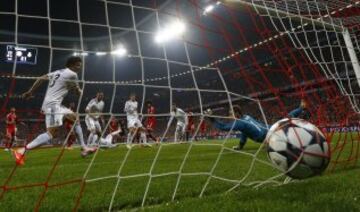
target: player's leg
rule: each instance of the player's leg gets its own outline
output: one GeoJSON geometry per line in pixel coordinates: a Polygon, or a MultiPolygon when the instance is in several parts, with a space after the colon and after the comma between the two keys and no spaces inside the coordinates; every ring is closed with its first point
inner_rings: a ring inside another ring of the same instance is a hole
{"type": "Polygon", "coordinates": [[[101,136],[102,132],[101,126],[98,120],[96,120],[94,121],[95,129],[96,132],[93,138],[92,143],[93,145],[97,145],[98,143],[99,138],[103,137],[101,136]]]}
{"type": "Polygon", "coordinates": [[[180,139],[182,128],[180,124],[179,126],[179,122],[176,126],[174,138],[174,141],[175,143],[178,142],[179,138],[180,139]]]}
{"type": "Polygon", "coordinates": [[[183,125],[181,131],[181,141],[184,141],[185,139],[186,125],[183,125]]]}
{"type": "Polygon", "coordinates": [[[149,120],[146,127],[147,137],[153,140],[153,141],[157,142],[157,140],[152,134],[154,130],[155,125],[155,121],[151,120],[149,120]]]}
{"type": "Polygon", "coordinates": [[[29,143],[25,145],[25,147],[15,150],[14,153],[15,158],[18,165],[23,165],[24,163],[24,156],[27,151],[34,149],[38,147],[49,143],[52,139],[57,137],[58,131],[58,127],[62,125],[62,116],[60,120],[61,113],[60,115],[60,110],[58,107],[54,106],[55,107],[48,108],[45,112],[45,118],[47,130],[47,132],[42,133],[29,143]]]}
{"type": "Polygon", "coordinates": [[[88,135],[87,143],[88,145],[92,145],[93,139],[94,141],[94,137],[96,134],[96,129],[94,121],[91,117],[87,116],[85,118],[85,123],[89,132],[89,137],[88,135]]]}
{"type": "Polygon", "coordinates": [[[72,111],[69,109],[65,108],[62,110],[65,110],[67,112],[65,116],[65,120],[66,119],[74,124],[74,129],[77,140],[79,141],[82,149],[83,150],[81,154],[83,155],[81,156],[85,156],[89,154],[93,153],[98,149],[96,148],[90,148],[85,144],[84,140],[83,133],[77,114],[76,114],[72,111]]]}
{"type": "Polygon", "coordinates": [[[9,151],[12,146],[13,136],[12,129],[8,128],[6,129],[5,144],[5,149],[3,150],[8,151],[9,151]]]}

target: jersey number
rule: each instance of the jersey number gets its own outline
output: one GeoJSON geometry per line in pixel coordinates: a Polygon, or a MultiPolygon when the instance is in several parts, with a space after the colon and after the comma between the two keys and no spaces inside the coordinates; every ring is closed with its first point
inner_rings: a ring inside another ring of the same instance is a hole
{"type": "Polygon", "coordinates": [[[53,87],[55,84],[57,80],[60,76],[60,74],[57,74],[51,79],[49,87],[53,87]]]}

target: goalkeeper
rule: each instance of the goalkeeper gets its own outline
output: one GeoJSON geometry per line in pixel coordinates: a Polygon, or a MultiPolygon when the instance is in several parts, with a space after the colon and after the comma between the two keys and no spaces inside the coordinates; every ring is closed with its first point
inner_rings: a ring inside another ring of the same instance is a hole
{"type": "MultiPolygon", "coordinates": [[[[234,106],[233,111],[230,110],[230,116],[234,117],[238,120],[231,122],[225,123],[215,119],[216,118],[209,117],[210,120],[215,128],[224,131],[228,131],[232,130],[241,132],[240,137],[240,141],[239,146],[234,146],[233,149],[236,150],[242,150],[246,143],[248,138],[249,138],[256,142],[262,143],[265,138],[267,133],[271,126],[269,126],[259,121],[248,115],[242,115],[240,108],[238,106],[234,106]]],[[[300,106],[294,110],[287,115],[292,118],[300,117],[304,119],[310,119],[310,114],[306,108],[306,104],[304,100],[302,100],[300,106]]],[[[209,110],[207,114],[211,115],[211,110],[209,110]]]]}

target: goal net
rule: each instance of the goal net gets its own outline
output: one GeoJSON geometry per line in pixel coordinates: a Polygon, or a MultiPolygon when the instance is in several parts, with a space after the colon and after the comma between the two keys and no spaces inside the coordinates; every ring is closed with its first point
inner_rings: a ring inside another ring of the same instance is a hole
{"type": "MultiPolygon", "coordinates": [[[[47,87],[40,87],[33,99],[26,101],[20,97],[40,76],[62,68],[69,56],[80,56],[83,60],[83,69],[79,76],[79,83],[84,92],[79,96],[68,94],[63,104],[77,112],[84,132],[86,132],[85,107],[98,91],[104,92],[105,109],[101,114],[104,120],[101,137],[108,135],[114,118],[126,131],[112,140],[116,148],[100,149],[90,156],[81,159],[77,146],[72,151],[66,148],[72,136],[72,129],[61,129],[60,137],[52,140],[50,145],[28,152],[25,166],[17,166],[8,152],[1,152],[0,193],[0,205],[4,208],[23,210],[116,210],[142,207],[194,197],[230,192],[240,188],[255,188],[289,183],[289,179],[272,165],[267,156],[263,143],[257,143],[249,140],[242,150],[234,150],[232,146],[238,146],[241,133],[232,129],[226,132],[217,130],[208,119],[213,117],[226,122],[236,120],[230,113],[236,108],[269,126],[284,117],[304,100],[311,115],[310,121],[323,131],[331,147],[332,160],[325,175],[339,168],[357,166],[360,152],[359,136],[360,86],[359,1],[231,0],[226,1],[192,0],[61,0],[20,1],[2,0],[0,6],[0,35],[0,81],[1,131],[5,133],[5,117],[11,107],[15,107],[20,121],[14,147],[23,146],[45,130],[44,117],[40,110],[47,87]],[[139,103],[138,110],[145,125],[149,116],[146,102],[151,101],[155,109],[156,126],[152,132],[159,142],[149,140],[153,147],[147,148],[136,144],[130,149],[126,148],[127,125],[124,106],[130,94],[135,94],[139,103]],[[185,111],[190,119],[180,142],[174,142],[176,123],[168,123],[173,104],[185,111]],[[11,204],[19,195],[25,204],[11,204]]],[[[1,138],[6,144],[6,135],[2,134],[1,138]]]]}

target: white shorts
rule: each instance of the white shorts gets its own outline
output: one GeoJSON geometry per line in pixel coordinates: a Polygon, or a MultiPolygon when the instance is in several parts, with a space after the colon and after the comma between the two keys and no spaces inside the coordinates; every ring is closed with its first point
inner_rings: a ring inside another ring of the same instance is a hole
{"type": "Polygon", "coordinates": [[[63,125],[63,119],[65,115],[74,113],[73,111],[61,105],[51,105],[49,106],[44,108],[43,111],[45,114],[45,118],[46,128],[58,127],[63,125]]]}
{"type": "Polygon", "coordinates": [[[85,118],[85,122],[88,130],[90,131],[101,132],[102,130],[101,131],[101,126],[98,119],[93,118],[87,115],[85,118]]]}
{"type": "Polygon", "coordinates": [[[127,119],[127,125],[128,129],[131,128],[138,128],[143,127],[143,126],[139,119],[138,118],[135,118],[131,119],[127,119]]]}
{"type": "Polygon", "coordinates": [[[186,127],[186,123],[182,122],[177,122],[176,131],[182,131],[180,132],[185,133],[186,127]]]}

